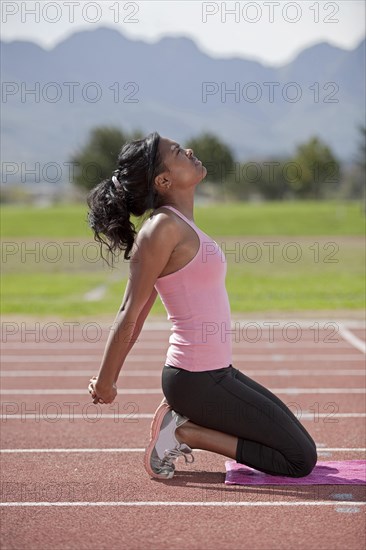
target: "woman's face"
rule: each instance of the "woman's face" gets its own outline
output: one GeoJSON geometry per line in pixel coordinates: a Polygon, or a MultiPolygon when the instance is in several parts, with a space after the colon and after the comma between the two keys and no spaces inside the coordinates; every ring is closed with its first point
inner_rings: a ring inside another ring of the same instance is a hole
{"type": "Polygon", "coordinates": [[[207,174],[207,170],[197,158],[195,157],[192,149],[184,149],[176,141],[161,137],[159,141],[159,149],[164,163],[166,167],[167,171],[162,174],[164,177],[168,178],[174,188],[181,187],[179,188],[189,187],[193,185],[197,185],[207,174]]]}

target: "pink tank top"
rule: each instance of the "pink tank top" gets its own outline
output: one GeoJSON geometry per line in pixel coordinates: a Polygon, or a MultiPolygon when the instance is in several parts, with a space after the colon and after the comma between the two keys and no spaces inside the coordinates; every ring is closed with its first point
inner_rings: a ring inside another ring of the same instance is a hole
{"type": "Polygon", "coordinates": [[[232,362],[231,325],[230,305],[225,285],[226,270],[227,268],[225,255],[216,242],[198,228],[195,223],[187,218],[173,206],[164,206],[174,212],[195,230],[200,240],[199,249],[195,257],[179,270],[157,279],[155,287],[167,311],[168,319],[172,321],[172,327],[166,359],[166,364],[190,371],[203,371],[214,370],[229,366],[232,362]]]}

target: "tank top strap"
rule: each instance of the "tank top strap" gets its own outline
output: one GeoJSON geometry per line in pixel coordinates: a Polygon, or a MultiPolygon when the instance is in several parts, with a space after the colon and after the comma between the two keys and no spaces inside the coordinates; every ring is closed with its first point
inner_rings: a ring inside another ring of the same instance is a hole
{"type": "Polygon", "coordinates": [[[195,223],[191,220],[187,218],[187,217],[174,207],[170,205],[164,205],[164,208],[167,208],[173,211],[180,217],[185,221],[191,226],[192,226],[196,229],[198,229],[195,223]]]}

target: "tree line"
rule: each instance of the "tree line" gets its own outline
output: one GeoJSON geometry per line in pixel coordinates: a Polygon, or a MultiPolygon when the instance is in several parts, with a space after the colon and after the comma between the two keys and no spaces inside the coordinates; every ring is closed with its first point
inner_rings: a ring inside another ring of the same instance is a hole
{"type": "MultiPolygon", "coordinates": [[[[233,200],[250,200],[254,197],[270,200],[303,199],[327,199],[331,198],[358,199],[364,197],[366,145],[366,128],[359,125],[360,138],[359,147],[352,166],[345,169],[327,144],[315,135],[306,142],[298,146],[290,158],[270,158],[246,161],[238,160],[229,146],[212,133],[205,132],[198,136],[190,139],[183,145],[187,148],[192,148],[196,157],[200,159],[207,170],[206,181],[211,191],[211,195],[216,198],[224,197],[233,200]]],[[[74,185],[88,191],[103,179],[110,177],[116,166],[116,159],[123,144],[130,140],[143,138],[144,134],[139,130],[129,133],[114,127],[105,126],[94,128],[91,132],[89,138],[83,149],[72,157],[71,161],[75,167],[74,185]]],[[[204,187],[198,186],[199,193],[204,187]]]]}

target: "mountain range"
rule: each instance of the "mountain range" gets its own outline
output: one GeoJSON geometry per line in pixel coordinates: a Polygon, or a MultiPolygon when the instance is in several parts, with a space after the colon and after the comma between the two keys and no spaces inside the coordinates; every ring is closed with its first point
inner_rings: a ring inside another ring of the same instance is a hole
{"type": "MultiPolygon", "coordinates": [[[[328,144],[339,160],[348,163],[355,158],[360,140],[359,126],[365,123],[365,39],[354,50],[347,50],[322,42],[305,49],[291,62],[280,67],[267,66],[259,62],[241,58],[217,59],[202,52],[191,39],[183,37],[166,37],[153,44],[127,38],[117,30],[102,27],[89,31],[76,32],[49,51],[27,41],[1,42],[2,82],[2,183],[19,180],[19,172],[12,178],[4,174],[4,162],[8,173],[12,162],[30,169],[38,162],[41,173],[54,163],[62,168],[62,179],[69,175],[66,164],[73,154],[82,148],[92,127],[103,125],[115,126],[129,132],[139,129],[145,134],[154,130],[183,144],[189,139],[207,131],[215,134],[229,146],[238,160],[248,161],[292,155],[298,145],[316,135],[328,144]]],[[[29,183],[36,180],[30,172],[25,178],[29,183]]]]}

